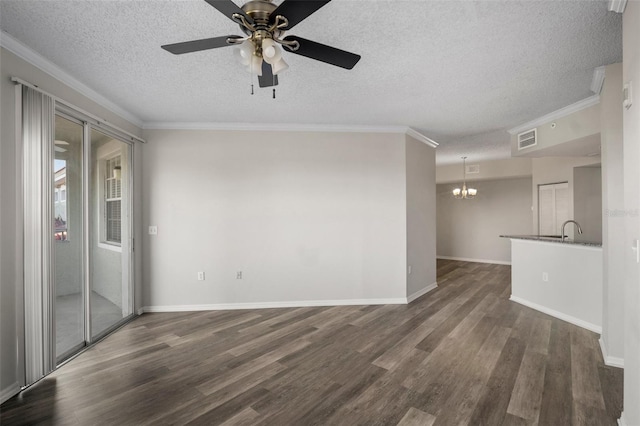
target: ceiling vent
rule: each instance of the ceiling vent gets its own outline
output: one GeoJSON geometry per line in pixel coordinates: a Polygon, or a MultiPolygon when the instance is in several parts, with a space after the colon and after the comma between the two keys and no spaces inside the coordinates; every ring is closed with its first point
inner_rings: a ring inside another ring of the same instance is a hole
{"type": "Polygon", "coordinates": [[[466,174],[479,174],[480,170],[480,168],[479,164],[475,164],[477,165],[467,165],[466,168],[466,174]]]}
{"type": "Polygon", "coordinates": [[[537,145],[537,129],[533,129],[529,130],[522,133],[518,134],[518,150],[529,148],[533,146],[537,145]]]}

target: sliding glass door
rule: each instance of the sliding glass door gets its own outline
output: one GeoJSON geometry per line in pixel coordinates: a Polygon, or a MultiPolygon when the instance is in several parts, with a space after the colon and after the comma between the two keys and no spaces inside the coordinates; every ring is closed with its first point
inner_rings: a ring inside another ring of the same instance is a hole
{"type": "Polygon", "coordinates": [[[52,186],[54,205],[54,235],[53,262],[55,289],[55,305],[56,361],[60,363],[123,322],[133,314],[131,266],[131,187],[132,146],[101,128],[58,111],[55,118],[54,171],[52,186]]]}
{"type": "Polygon", "coordinates": [[[76,352],[85,345],[85,331],[84,324],[85,312],[84,271],[85,273],[83,251],[85,238],[83,222],[83,195],[84,191],[83,178],[84,127],[82,122],[58,115],[55,119],[54,170],[53,194],[54,206],[54,229],[53,258],[55,289],[56,359],[62,359],[76,352]]]}
{"type": "Polygon", "coordinates": [[[90,242],[89,257],[90,263],[91,311],[90,320],[92,337],[96,338],[133,313],[130,286],[130,198],[130,172],[131,146],[101,131],[92,128],[90,133],[91,147],[91,185],[90,242]]]}

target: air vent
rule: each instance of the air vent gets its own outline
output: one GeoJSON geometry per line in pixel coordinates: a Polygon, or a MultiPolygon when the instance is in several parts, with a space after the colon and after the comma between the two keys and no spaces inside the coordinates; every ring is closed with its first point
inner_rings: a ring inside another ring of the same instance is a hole
{"type": "Polygon", "coordinates": [[[466,174],[477,174],[480,172],[480,168],[479,164],[475,164],[477,165],[467,165],[466,168],[466,174]]]}
{"type": "Polygon", "coordinates": [[[533,146],[537,145],[537,129],[534,129],[518,134],[518,150],[529,148],[533,146]]]}

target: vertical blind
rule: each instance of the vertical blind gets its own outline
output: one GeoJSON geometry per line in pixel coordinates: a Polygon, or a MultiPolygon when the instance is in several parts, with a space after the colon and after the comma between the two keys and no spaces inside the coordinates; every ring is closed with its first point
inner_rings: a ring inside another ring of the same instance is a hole
{"type": "Polygon", "coordinates": [[[55,335],[54,320],[55,294],[52,264],[53,234],[52,212],[53,208],[52,189],[55,105],[53,98],[41,92],[22,85],[23,190],[24,232],[24,314],[25,342],[25,384],[30,385],[55,369],[55,335]]]}

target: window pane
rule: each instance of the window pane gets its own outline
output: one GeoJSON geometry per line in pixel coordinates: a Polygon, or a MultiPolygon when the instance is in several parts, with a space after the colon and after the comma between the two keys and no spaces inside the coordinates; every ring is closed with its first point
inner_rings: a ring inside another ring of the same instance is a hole
{"type": "Polygon", "coordinates": [[[84,331],[84,302],[83,219],[83,126],[56,115],[55,124],[54,191],[54,223],[55,241],[53,249],[56,299],[55,311],[56,333],[56,358],[60,361],[76,351],[85,344],[84,331]]]}
{"type": "Polygon", "coordinates": [[[114,200],[110,201],[107,201],[107,241],[112,242],[121,242],[121,200],[114,200]]]}
{"type": "Polygon", "coordinates": [[[130,285],[130,245],[129,224],[130,216],[128,179],[129,173],[128,169],[131,146],[92,128],[91,133],[91,190],[93,194],[91,201],[91,227],[92,235],[90,244],[91,322],[91,335],[95,337],[112,327],[132,313],[130,285]]]}

